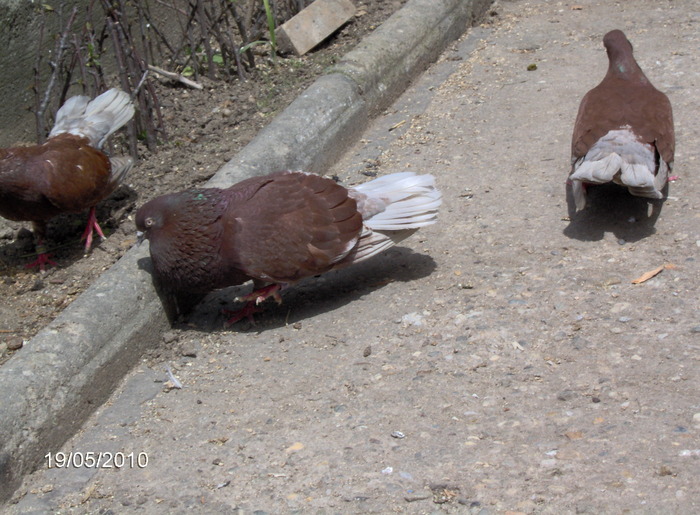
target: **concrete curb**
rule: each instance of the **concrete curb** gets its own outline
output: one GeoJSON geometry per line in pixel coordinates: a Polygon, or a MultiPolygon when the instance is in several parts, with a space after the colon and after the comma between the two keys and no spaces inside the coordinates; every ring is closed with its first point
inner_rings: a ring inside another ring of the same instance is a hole
{"type": "MultiPolygon", "coordinates": [[[[158,342],[160,332],[167,327],[167,319],[151,281],[147,245],[130,250],[59,316],[26,345],[22,352],[0,368],[0,384],[4,388],[0,408],[0,501],[9,499],[24,476],[42,465],[46,452],[57,450],[108,397],[121,379],[137,361],[144,350],[158,342]]],[[[411,81],[492,4],[490,0],[410,0],[407,4],[313,84],[208,182],[207,186],[226,187],[245,178],[284,169],[302,169],[318,172],[339,156],[367,125],[371,116],[389,105],[411,81]]]]}

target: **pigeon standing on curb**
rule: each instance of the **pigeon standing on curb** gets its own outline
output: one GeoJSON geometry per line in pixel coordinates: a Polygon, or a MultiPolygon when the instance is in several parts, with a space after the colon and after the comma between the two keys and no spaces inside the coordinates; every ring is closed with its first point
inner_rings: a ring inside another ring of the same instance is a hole
{"type": "Polygon", "coordinates": [[[435,223],[442,194],[435,188],[433,176],[405,172],[388,175],[349,189],[318,175],[301,172],[282,172],[245,180],[227,189],[192,189],[155,198],[139,209],[135,218],[140,240],[147,237],[157,280],[163,289],[173,293],[200,294],[253,280],[254,292],[240,299],[248,303],[228,321],[232,323],[246,317],[251,320],[257,304],[270,297],[281,303],[280,290],[305,278],[360,262],[400,242],[421,227],[435,223]]]}
{"type": "Polygon", "coordinates": [[[85,96],[75,96],[66,101],[56,114],[56,121],[45,143],[41,145],[0,149],[0,215],[13,221],[32,221],[38,258],[28,266],[38,266],[42,271],[46,264],[53,264],[43,246],[47,221],[62,213],[72,213],[90,209],[88,223],[82,238],[86,239],[85,252],[90,250],[94,230],[104,239],[103,233],[96,219],[94,206],[114,191],[134,164],[129,156],[110,158],[100,150],[107,138],[131,119],[134,113],[134,107],[129,95],[120,89],[113,88],[92,100],[85,96]]]}
{"type": "Polygon", "coordinates": [[[602,184],[612,181],[627,188],[632,195],[661,200],[673,164],[675,143],[672,109],[668,97],[653,86],[646,77],[634,58],[632,45],[621,30],[613,30],[606,34],[603,41],[609,60],[609,67],[606,75],[600,84],[588,92],[581,101],[572,136],[572,171],[569,178],[577,212],[586,206],[586,185],[591,184],[602,184]]]}

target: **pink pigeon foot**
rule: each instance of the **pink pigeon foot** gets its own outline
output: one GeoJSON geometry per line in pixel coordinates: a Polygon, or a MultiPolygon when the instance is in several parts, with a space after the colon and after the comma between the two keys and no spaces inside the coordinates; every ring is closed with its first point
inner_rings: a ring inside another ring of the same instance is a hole
{"type": "Polygon", "coordinates": [[[263,310],[257,307],[254,301],[249,301],[241,310],[231,310],[223,309],[222,312],[225,316],[229,316],[224,325],[228,327],[245,318],[249,320],[252,325],[255,325],[255,323],[253,315],[262,311],[263,310]]]}
{"type": "Polygon", "coordinates": [[[242,309],[233,311],[231,310],[223,310],[224,314],[229,315],[233,315],[224,323],[227,327],[239,321],[245,317],[255,326],[253,314],[263,311],[257,306],[267,299],[271,297],[279,304],[283,302],[279,293],[281,285],[277,284],[272,284],[253,291],[249,294],[236,299],[237,301],[246,302],[246,304],[242,309]]]}
{"type": "Polygon", "coordinates": [[[238,298],[235,300],[246,302],[253,302],[258,305],[271,297],[279,304],[283,303],[279,292],[281,289],[281,285],[275,283],[255,290],[249,294],[238,298]]]}
{"type": "Polygon", "coordinates": [[[50,259],[51,255],[46,252],[46,249],[42,242],[36,245],[36,251],[38,255],[37,259],[34,261],[25,265],[27,269],[38,267],[41,272],[44,272],[47,265],[58,266],[58,263],[50,259]]]}
{"type": "Polygon", "coordinates": [[[88,222],[84,232],[81,238],[86,240],[85,249],[85,253],[87,254],[92,246],[93,234],[93,230],[97,232],[103,241],[105,236],[101,228],[98,223],[96,218],[95,207],[92,207],[89,213],[88,222]]]}

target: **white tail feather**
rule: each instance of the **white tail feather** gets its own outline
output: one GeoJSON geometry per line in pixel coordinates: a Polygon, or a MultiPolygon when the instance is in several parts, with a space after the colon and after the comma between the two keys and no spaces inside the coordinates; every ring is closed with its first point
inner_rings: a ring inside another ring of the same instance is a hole
{"type": "Polygon", "coordinates": [[[111,170],[110,175],[110,182],[116,185],[120,184],[133,166],[134,160],[129,156],[110,157],[111,170]]]}
{"type": "Polygon", "coordinates": [[[436,221],[438,207],[442,204],[441,194],[435,187],[435,181],[433,175],[417,175],[412,172],[403,172],[388,175],[353,188],[349,194],[358,201],[358,208],[362,214],[366,225],[373,230],[399,230],[417,228],[432,224],[436,221]]]}
{"type": "Polygon", "coordinates": [[[134,113],[134,106],[128,94],[118,88],[112,88],[92,100],[85,96],[75,96],[66,101],[56,114],[56,121],[50,133],[49,138],[62,133],[68,133],[86,137],[90,140],[90,144],[97,148],[101,148],[107,138],[131,119],[134,113]]]}
{"type": "Polygon", "coordinates": [[[357,245],[347,257],[338,263],[339,267],[365,260],[393,246],[408,237],[420,228],[436,222],[438,209],[442,202],[441,194],[435,187],[435,178],[431,175],[417,175],[412,172],[402,172],[385,176],[353,188],[349,194],[357,203],[364,220],[364,228],[357,245]]]}
{"type": "Polygon", "coordinates": [[[630,193],[636,196],[658,199],[663,198],[662,190],[667,181],[669,168],[668,164],[661,160],[656,174],[656,165],[654,149],[651,145],[641,143],[629,128],[610,131],[593,145],[586,155],[573,163],[573,170],[570,176],[577,211],[584,209],[586,202],[586,195],[582,183],[599,184],[611,182],[627,187],[630,193]]]}

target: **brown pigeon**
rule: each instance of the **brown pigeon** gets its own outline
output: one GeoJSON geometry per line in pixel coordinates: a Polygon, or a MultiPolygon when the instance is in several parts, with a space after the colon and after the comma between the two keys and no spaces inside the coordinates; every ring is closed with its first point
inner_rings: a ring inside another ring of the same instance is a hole
{"type": "Polygon", "coordinates": [[[245,180],[227,189],[192,189],[155,198],[141,207],[135,216],[139,239],[147,238],[157,280],[164,290],[179,294],[200,294],[254,280],[254,292],[242,298],[248,304],[227,322],[232,323],[244,317],[251,319],[256,305],[270,297],[281,303],[280,290],[305,278],[360,262],[400,242],[421,227],[435,223],[442,194],[435,188],[433,176],[405,172],[388,175],[349,189],[315,174],[287,171],[245,180]]]}
{"type": "Polygon", "coordinates": [[[59,214],[78,212],[90,208],[88,223],[83,236],[86,240],[85,251],[89,250],[92,243],[93,228],[104,239],[103,233],[96,220],[95,205],[112,193],[132,167],[134,161],[129,157],[117,157],[109,158],[100,150],[106,139],[130,120],[134,113],[133,104],[128,94],[116,88],[109,90],[92,100],[85,96],[75,96],[66,101],[56,114],[56,122],[45,143],[41,145],[0,149],[0,215],[13,221],[32,221],[39,259],[27,266],[39,266],[42,271],[46,264],[53,264],[43,246],[47,221],[59,214]]]}
{"type": "Polygon", "coordinates": [[[626,187],[632,195],[661,200],[673,164],[675,143],[672,109],[668,97],[653,86],[646,77],[634,58],[632,45],[621,30],[613,30],[606,34],[603,41],[609,60],[609,68],[602,82],[586,94],[581,102],[574,128],[572,142],[572,171],[569,177],[577,212],[586,206],[586,185],[607,183],[611,181],[626,187]]]}

